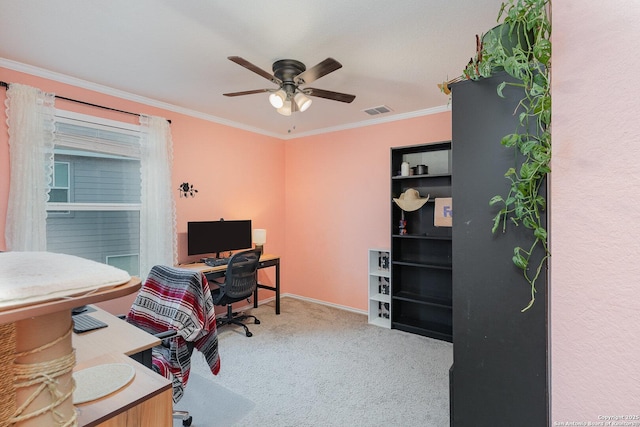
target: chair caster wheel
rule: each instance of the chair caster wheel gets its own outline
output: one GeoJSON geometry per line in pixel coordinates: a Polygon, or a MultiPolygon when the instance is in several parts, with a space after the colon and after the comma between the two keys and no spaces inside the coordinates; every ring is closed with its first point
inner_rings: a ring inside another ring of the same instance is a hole
{"type": "Polygon", "coordinates": [[[255,319],[254,324],[260,324],[260,321],[257,319],[255,319]]]}
{"type": "Polygon", "coordinates": [[[189,416],[189,417],[183,420],[182,422],[183,426],[191,426],[192,422],[192,416],[189,416]]]}
{"type": "Polygon", "coordinates": [[[246,334],[247,337],[252,337],[253,334],[249,331],[247,331],[246,334]]]}

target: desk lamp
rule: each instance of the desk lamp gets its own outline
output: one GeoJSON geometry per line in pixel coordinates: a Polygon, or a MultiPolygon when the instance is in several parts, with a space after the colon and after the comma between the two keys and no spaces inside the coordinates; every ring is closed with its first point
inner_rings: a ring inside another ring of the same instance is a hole
{"type": "Polygon", "coordinates": [[[255,245],[255,247],[261,249],[262,253],[264,253],[263,247],[266,242],[266,233],[267,233],[266,229],[253,229],[253,242],[255,245]]]}

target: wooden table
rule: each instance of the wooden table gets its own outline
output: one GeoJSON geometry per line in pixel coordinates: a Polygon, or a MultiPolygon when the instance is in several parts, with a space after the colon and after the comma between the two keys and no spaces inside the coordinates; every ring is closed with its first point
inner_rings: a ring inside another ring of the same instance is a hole
{"type": "Polygon", "coordinates": [[[17,306],[0,310],[0,324],[11,323],[27,319],[33,317],[37,317],[59,312],[66,311],[70,316],[72,308],[79,306],[117,298],[128,295],[139,290],[141,286],[140,278],[134,277],[127,283],[115,287],[66,298],[60,298],[28,305],[17,306]]]}
{"type": "MultiPolygon", "coordinates": [[[[17,361],[21,363],[41,362],[43,357],[54,358],[69,354],[73,346],[76,350],[76,370],[105,363],[127,363],[132,365],[136,372],[134,379],[125,387],[101,399],[74,407],[69,399],[57,408],[66,419],[75,409],[79,410],[79,425],[108,427],[123,426],[147,426],[170,427],[172,423],[172,393],[170,381],[127,356],[143,352],[160,342],[157,338],[100,309],[90,314],[111,325],[101,330],[89,332],[82,336],[74,334],[47,350],[45,355],[26,356],[17,361]]],[[[137,291],[141,287],[140,279],[134,277],[128,283],[112,288],[77,296],[4,309],[0,312],[0,324],[15,323],[16,337],[16,352],[36,348],[50,342],[52,338],[64,335],[71,325],[71,308],[127,295],[137,291]]],[[[44,420],[39,417],[17,424],[21,426],[40,426],[44,420]]],[[[18,394],[16,399],[19,404],[29,395],[30,390],[18,394]]],[[[60,377],[61,383],[68,383],[65,377],[60,377]]]]}
{"type": "Polygon", "coordinates": [[[166,427],[172,426],[172,390],[170,381],[159,375],[150,369],[122,354],[110,353],[83,362],[76,365],[75,371],[98,365],[110,363],[127,363],[134,367],[135,375],[132,381],[123,388],[103,398],[75,406],[78,412],[78,425],[88,427],[96,426],[105,427],[143,426],[166,427]]]}
{"type": "Polygon", "coordinates": [[[108,327],[79,334],[72,334],[72,340],[73,346],[76,350],[76,361],[80,363],[107,353],[116,353],[131,356],[137,361],[150,367],[151,356],[150,351],[152,347],[160,344],[160,340],[154,336],[95,306],[89,306],[92,311],[85,313],[106,323],[108,327]]]}
{"type": "Polygon", "coordinates": [[[76,353],[77,364],[74,371],[106,363],[128,363],[135,368],[135,376],[131,383],[119,390],[101,399],[77,405],[79,425],[89,427],[93,426],[108,427],[133,426],[172,426],[172,390],[170,381],[151,370],[151,348],[161,343],[158,338],[95,306],[90,306],[86,314],[106,323],[107,327],[79,334],[73,333],[72,340],[76,353]]]}

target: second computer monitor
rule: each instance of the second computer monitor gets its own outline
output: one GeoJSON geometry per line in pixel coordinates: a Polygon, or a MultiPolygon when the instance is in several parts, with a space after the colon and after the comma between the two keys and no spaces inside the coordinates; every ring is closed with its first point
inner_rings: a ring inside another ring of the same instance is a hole
{"type": "Polygon", "coordinates": [[[224,252],[252,248],[252,235],[251,220],[221,220],[219,221],[200,221],[188,222],[187,232],[188,244],[188,255],[195,255],[218,254],[224,252]]]}

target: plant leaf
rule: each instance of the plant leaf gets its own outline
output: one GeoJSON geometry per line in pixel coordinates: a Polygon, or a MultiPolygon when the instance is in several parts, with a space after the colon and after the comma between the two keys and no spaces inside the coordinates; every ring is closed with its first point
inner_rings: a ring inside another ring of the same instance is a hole
{"type": "Polygon", "coordinates": [[[532,167],[530,163],[523,163],[521,166],[520,171],[520,175],[521,179],[526,180],[527,180],[531,177],[532,171],[532,167]]]}
{"type": "Polygon", "coordinates": [[[484,59],[479,63],[478,68],[478,73],[483,77],[490,77],[492,73],[492,66],[490,61],[484,59]]]}
{"type": "Polygon", "coordinates": [[[503,197],[499,195],[495,195],[497,196],[492,197],[489,203],[490,206],[492,206],[496,204],[504,201],[503,197]]]}
{"type": "Polygon", "coordinates": [[[527,269],[528,262],[526,258],[520,253],[521,249],[520,247],[516,247],[515,249],[514,247],[514,255],[512,258],[513,263],[519,268],[523,270],[527,269]]]}
{"type": "Polygon", "coordinates": [[[506,85],[506,81],[505,83],[504,81],[498,85],[497,89],[497,93],[501,98],[505,98],[503,91],[506,85]]]}
{"type": "Polygon", "coordinates": [[[541,39],[536,42],[533,49],[533,53],[535,58],[539,61],[546,66],[551,58],[551,42],[546,39],[541,39]]]}
{"type": "Polygon", "coordinates": [[[504,136],[501,141],[501,144],[506,147],[512,147],[516,145],[520,140],[520,135],[516,133],[515,133],[504,136]]]}
{"type": "Polygon", "coordinates": [[[536,230],[538,227],[537,223],[530,218],[529,217],[525,217],[523,221],[523,224],[526,228],[536,230]]]}
{"type": "Polygon", "coordinates": [[[519,116],[519,122],[521,125],[525,125],[526,124],[526,120],[528,116],[527,112],[521,112],[519,116]]]}
{"type": "Polygon", "coordinates": [[[530,140],[525,142],[520,145],[520,151],[524,154],[526,155],[530,153],[537,147],[538,147],[538,142],[534,140],[530,140]]]}
{"type": "Polygon", "coordinates": [[[530,90],[531,97],[532,96],[537,96],[543,94],[545,89],[540,85],[534,82],[530,90]]]}
{"type": "Polygon", "coordinates": [[[537,227],[534,231],[534,236],[538,239],[544,241],[548,240],[547,239],[547,232],[544,228],[540,227],[537,227]]]}
{"type": "Polygon", "coordinates": [[[493,222],[492,233],[496,233],[499,227],[501,218],[502,217],[502,213],[498,213],[493,219],[493,222]]]}

